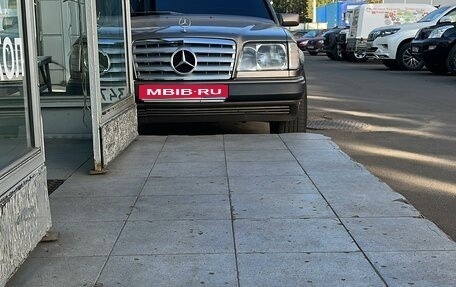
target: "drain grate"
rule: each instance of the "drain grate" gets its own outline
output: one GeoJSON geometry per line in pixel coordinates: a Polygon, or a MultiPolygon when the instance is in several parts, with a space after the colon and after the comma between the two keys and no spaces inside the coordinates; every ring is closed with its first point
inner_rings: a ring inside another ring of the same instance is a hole
{"type": "Polygon", "coordinates": [[[63,184],[65,180],[49,179],[48,181],[47,179],[47,183],[48,193],[49,195],[53,193],[59,186],[63,184]]]}
{"type": "Polygon", "coordinates": [[[344,120],[322,119],[317,119],[315,120],[309,120],[307,123],[307,127],[308,129],[319,130],[341,130],[354,131],[367,129],[368,126],[369,125],[358,121],[350,120],[344,120]]]}

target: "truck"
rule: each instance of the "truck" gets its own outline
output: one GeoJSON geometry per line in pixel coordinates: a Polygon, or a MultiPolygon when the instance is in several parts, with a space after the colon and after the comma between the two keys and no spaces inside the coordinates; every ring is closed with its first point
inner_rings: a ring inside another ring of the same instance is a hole
{"type": "Polygon", "coordinates": [[[445,23],[450,23],[456,21],[456,5],[450,6],[442,6],[428,14],[424,17],[415,23],[376,28],[369,34],[367,43],[368,53],[381,60],[386,67],[395,70],[403,70],[414,71],[422,69],[425,64],[423,60],[413,55],[411,49],[411,43],[418,31],[422,28],[445,23]]]}
{"type": "Polygon", "coordinates": [[[363,4],[353,10],[352,20],[349,32],[347,36],[347,52],[365,53],[367,50],[367,43],[370,32],[376,28],[381,27],[397,25],[407,23],[412,23],[417,21],[436,9],[434,6],[427,4],[413,4],[403,3],[399,4],[393,3],[391,4],[363,4]]]}
{"type": "Polygon", "coordinates": [[[328,28],[340,27],[349,25],[349,20],[346,16],[346,12],[351,10],[355,7],[364,4],[364,2],[336,1],[338,2],[329,3],[325,5],[316,8],[316,18],[317,16],[316,22],[321,23],[327,23],[328,28]]]}

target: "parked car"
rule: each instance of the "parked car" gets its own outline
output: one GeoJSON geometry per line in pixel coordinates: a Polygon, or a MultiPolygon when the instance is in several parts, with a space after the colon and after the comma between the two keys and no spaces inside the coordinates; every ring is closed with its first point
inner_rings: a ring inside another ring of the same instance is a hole
{"type": "MultiPolygon", "coordinates": [[[[135,96],[138,123],[188,122],[268,121],[271,133],[305,132],[307,120],[307,88],[304,67],[304,54],[298,47],[294,38],[286,27],[297,26],[299,22],[299,14],[276,14],[269,1],[259,0],[227,0],[215,2],[211,0],[178,1],[160,0],[131,0],[131,25],[135,96]]],[[[83,71],[79,73],[72,72],[75,82],[87,82],[87,67],[84,63],[84,49],[86,42],[82,37],[73,47],[72,69],[83,71]]],[[[116,47],[117,43],[103,37],[108,34],[99,32],[99,43],[104,43],[103,50],[109,52],[109,45],[116,47]]],[[[100,80],[108,79],[120,69],[114,69],[113,65],[107,65],[100,80]]],[[[99,57],[122,64],[122,60],[106,52],[99,57]]]]}
{"type": "Polygon", "coordinates": [[[388,31],[397,27],[393,25],[398,25],[408,23],[414,23],[436,9],[435,7],[429,4],[421,4],[411,3],[407,2],[401,3],[364,4],[354,8],[351,18],[350,26],[350,30],[347,36],[347,47],[346,49],[352,59],[362,58],[362,54],[366,52],[369,39],[370,32],[375,29],[380,28],[388,31]]]}
{"type": "Polygon", "coordinates": [[[456,5],[451,6],[443,6],[435,10],[428,14],[416,23],[412,23],[385,27],[375,29],[369,34],[368,38],[367,47],[370,54],[381,60],[385,66],[391,69],[396,69],[413,71],[422,69],[424,62],[422,59],[414,57],[411,50],[411,42],[415,37],[419,29],[442,23],[448,23],[456,21],[456,5]]]}
{"type": "Polygon", "coordinates": [[[343,56],[341,46],[339,45],[340,39],[339,41],[340,33],[343,30],[348,28],[344,27],[337,27],[327,31],[322,35],[324,39],[324,43],[323,50],[330,59],[335,60],[339,60],[337,61],[343,60],[343,56]]]}
{"type": "Polygon", "coordinates": [[[323,36],[319,36],[319,37],[312,38],[308,40],[307,45],[307,51],[310,55],[314,56],[321,52],[323,52],[324,44],[324,38],[323,36]]]}
{"type": "Polygon", "coordinates": [[[307,47],[307,44],[309,40],[310,39],[321,36],[326,30],[311,30],[308,32],[302,37],[296,40],[298,44],[298,47],[303,51],[305,51],[307,47]]]}
{"type": "Polygon", "coordinates": [[[305,34],[309,32],[309,30],[296,30],[298,31],[293,31],[292,34],[295,39],[299,39],[303,37],[305,34]]]}
{"type": "Polygon", "coordinates": [[[418,58],[422,59],[427,69],[432,72],[438,74],[445,74],[449,73],[456,74],[456,22],[450,23],[444,23],[429,27],[423,28],[419,30],[411,44],[411,50],[413,55],[418,58]]]}
{"type": "Polygon", "coordinates": [[[306,131],[307,111],[307,94],[303,52],[299,50],[295,40],[285,26],[297,26],[299,22],[299,14],[276,14],[269,1],[261,0],[200,0],[188,1],[148,0],[146,6],[143,0],[132,0],[132,43],[135,72],[134,81],[139,123],[185,122],[261,121],[269,123],[271,133],[302,132],[306,131]]]}

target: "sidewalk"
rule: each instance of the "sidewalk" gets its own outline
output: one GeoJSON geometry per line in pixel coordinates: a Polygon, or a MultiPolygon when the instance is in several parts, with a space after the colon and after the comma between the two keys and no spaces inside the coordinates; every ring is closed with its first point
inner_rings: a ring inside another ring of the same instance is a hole
{"type": "Polygon", "coordinates": [[[400,194],[396,193],[347,156],[329,138],[314,134],[177,136],[140,136],[112,165],[106,175],[89,176],[87,164],[74,173],[50,196],[54,230],[61,234],[57,242],[39,244],[7,286],[28,287],[49,287],[114,286],[237,286],[246,287],[321,286],[325,287],[408,286],[440,287],[456,285],[456,243],[452,241],[431,222],[423,218],[400,194]]]}

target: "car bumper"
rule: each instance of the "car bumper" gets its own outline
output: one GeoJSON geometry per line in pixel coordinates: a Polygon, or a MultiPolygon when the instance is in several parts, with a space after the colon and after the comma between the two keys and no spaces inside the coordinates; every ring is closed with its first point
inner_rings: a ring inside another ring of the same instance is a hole
{"type": "Polygon", "coordinates": [[[368,51],[368,55],[374,56],[375,58],[380,59],[395,59],[395,55],[392,55],[390,50],[389,47],[390,44],[388,40],[388,37],[379,37],[374,40],[375,41],[369,42],[368,43],[367,47],[368,51]]]}
{"type": "Polygon", "coordinates": [[[423,40],[413,40],[411,47],[413,56],[423,59],[424,62],[428,64],[429,63],[441,65],[445,65],[446,58],[449,52],[451,42],[447,39],[427,39],[423,40]]]}
{"type": "MultiPolygon", "coordinates": [[[[304,76],[294,78],[294,80],[273,80],[263,81],[255,80],[253,81],[239,80],[224,82],[210,82],[210,84],[225,84],[229,86],[229,97],[224,101],[216,102],[212,101],[204,102],[191,102],[179,101],[174,102],[170,101],[162,102],[155,101],[151,102],[140,101],[137,96],[138,120],[143,123],[150,122],[209,122],[213,121],[217,122],[222,121],[289,121],[296,118],[299,106],[307,96],[306,81],[304,76]]],[[[158,84],[155,82],[151,82],[135,81],[136,96],[139,90],[139,85],[158,84]]],[[[178,83],[174,82],[171,84],[209,84],[200,82],[178,83]]]]}

